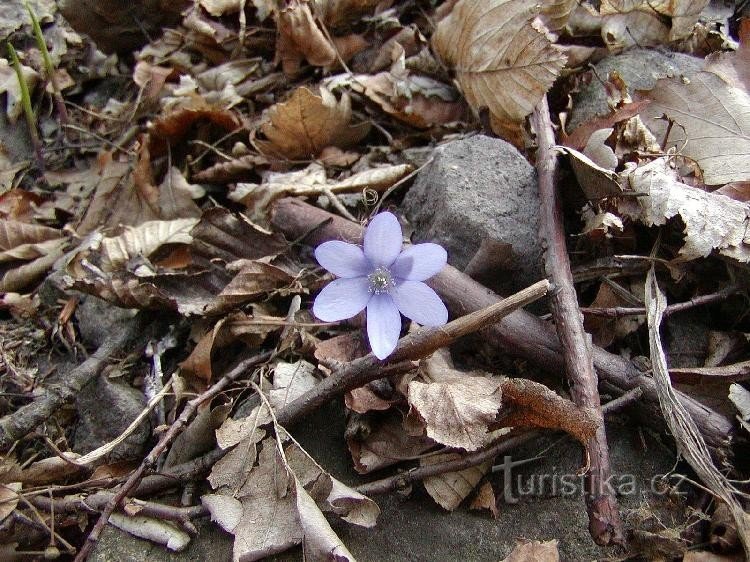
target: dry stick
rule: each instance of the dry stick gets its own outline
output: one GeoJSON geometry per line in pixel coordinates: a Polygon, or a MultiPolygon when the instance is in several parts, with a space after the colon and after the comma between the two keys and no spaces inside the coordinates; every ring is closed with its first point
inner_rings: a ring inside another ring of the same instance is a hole
{"type": "Polygon", "coordinates": [[[473,333],[495,323],[515,310],[540,298],[547,293],[550,282],[543,280],[507,298],[484,309],[468,314],[437,328],[424,328],[403,337],[392,354],[386,359],[381,361],[371,353],[364,357],[354,360],[319,383],[309,391],[286,406],[277,415],[278,424],[288,427],[333,398],[349,390],[360,387],[376,379],[395,374],[392,368],[404,364],[407,370],[414,367],[408,361],[420,359],[468,334],[473,333]]]}
{"type": "MultiPolygon", "coordinates": [[[[560,343],[554,328],[539,318],[523,310],[517,310],[483,332],[483,337],[486,342],[512,355],[522,357],[541,368],[554,372],[563,371],[564,363],[560,353],[560,343]]],[[[357,243],[361,242],[364,230],[359,224],[348,221],[294,198],[283,198],[274,204],[272,220],[274,227],[291,239],[298,239],[314,246],[331,239],[339,239],[357,243]]],[[[637,387],[643,390],[644,400],[638,404],[641,421],[663,431],[664,426],[654,382],[627,359],[593,346],[593,359],[601,380],[613,392],[620,394],[637,387]]],[[[499,296],[450,265],[428,282],[440,295],[454,316],[459,316],[488,306],[499,301],[499,296]]],[[[677,392],[681,402],[693,417],[716,456],[728,455],[728,443],[735,430],[733,421],[683,393],[677,392]]]]}
{"type": "Polygon", "coordinates": [[[60,382],[46,387],[45,393],[33,402],[0,419],[0,451],[6,451],[11,448],[14,442],[28,434],[48,419],[65,403],[73,401],[85,386],[99,375],[113,356],[123,351],[131,340],[144,332],[149,322],[145,315],[139,314],[121,332],[112,335],[85,361],[62,378],[60,382]]]}
{"type": "Polygon", "coordinates": [[[551,298],[553,316],[561,344],[573,400],[578,406],[592,409],[600,419],[600,425],[595,435],[585,443],[591,466],[585,477],[585,497],[589,520],[589,532],[598,545],[622,544],[624,540],[622,524],[616,498],[608,483],[611,476],[611,470],[606,433],[601,412],[601,404],[598,388],[598,378],[593,365],[591,337],[584,330],[582,316],[580,312],[566,245],[561,202],[556,189],[557,155],[553,150],[555,140],[545,95],[532,114],[531,123],[537,135],[538,152],[536,165],[538,180],[541,211],[541,236],[545,243],[545,270],[554,287],[551,298]]]}
{"type": "MultiPolygon", "coordinates": [[[[705,295],[695,297],[687,301],[669,305],[664,312],[665,317],[669,316],[673,314],[697,307],[719,302],[740,291],[742,288],[738,285],[733,284],[717,292],[705,295]]],[[[614,318],[619,318],[624,316],[641,315],[645,316],[648,313],[646,307],[607,307],[603,308],[593,307],[580,307],[581,312],[595,316],[600,316],[614,318]]]]}
{"type": "MultiPolygon", "coordinates": [[[[367,483],[356,487],[356,491],[365,495],[383,494],[406,486],[411,483],[442,474],[464,470],[482,464],[533,440],[545,433],[539,430],[524,430],[521,432],[497,442],[486,449],[471,453],[453,461],[423,466],[385,478],[367,483]]],[[[621,396],[611,401],[602,407],[603,413],[609,415],[627,406],[642,396],[642,391],[636,388],[621,396]]]]}
{"type": "Polygon", "coordinates": [[[145,458],[120,489],[106,504],[97,522],[92,529],[80,551],[75,558],[75,562],[83,562],[88,557],[107,523],[111,514],[138,484],[147,468],[153,466],[172,441],[183,431],[194,414],[202,403],[212,399],[251,367],[267,360],[272,356],[272,352],[264,352],[241,361],[210,388],[187,403],[181,414],[162,436],[157,444],[145,458]]]}

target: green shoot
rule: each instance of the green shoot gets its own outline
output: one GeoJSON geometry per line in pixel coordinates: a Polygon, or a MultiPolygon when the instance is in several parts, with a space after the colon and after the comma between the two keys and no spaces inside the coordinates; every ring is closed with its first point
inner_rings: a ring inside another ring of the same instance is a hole
{"type": "Polygon", "coordinates": [[[26,0],[25,5],[32,23],[32,27],[36,42],[41,53],[46,74],[52,86],[54,103],[57,109],[60,121],[64,125],[68,123],[68,117],[64,102],[58,86],[54,66],[45,41],[37,16],[26,0]]]}
{"type": "Polygon", "coordinates": [[[43,172],[44,169],[41,141],[38,134],[35,115],[32,107],[30,93],[25,79],[23,75],[21,64],[16,51],[12,45],[8,42],[7,46],[9,55],[18,79],[21,96],[21,103],[28,127],[31,140],[35,150],[38,165],[43,172]]]}

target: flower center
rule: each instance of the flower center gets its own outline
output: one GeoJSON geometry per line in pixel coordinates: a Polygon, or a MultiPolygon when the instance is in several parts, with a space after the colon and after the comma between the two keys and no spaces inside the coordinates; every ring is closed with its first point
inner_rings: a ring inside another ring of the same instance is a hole
{"type": "Polygon", "coordinates": [[[387,293],[395,284],[390,272],[383,266],[377,268],[371,273],[368,276],[369,285],[368,289],[370,293],[377,294],[387,293]]]}

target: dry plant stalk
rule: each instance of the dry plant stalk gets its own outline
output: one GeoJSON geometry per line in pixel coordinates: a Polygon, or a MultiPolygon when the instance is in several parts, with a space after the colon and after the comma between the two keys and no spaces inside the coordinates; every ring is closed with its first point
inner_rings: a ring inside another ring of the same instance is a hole
{"type": "Polygon", "coordinates": [[[661,322],[667,305],[665,296],[658,285],[653,265],[648,273],[646,283],[646,298],[651,362],[662,412],[671,433],[674,437],[678,451],[687,461],[712,494],[725,503],[729,509],[735,522],[746,555],[750,560],[750,518],[734,495],[740,493],[714,465],[708,448],[694,421],[677,398],[672,387],[666,360],[659,333],[661,322]]]}

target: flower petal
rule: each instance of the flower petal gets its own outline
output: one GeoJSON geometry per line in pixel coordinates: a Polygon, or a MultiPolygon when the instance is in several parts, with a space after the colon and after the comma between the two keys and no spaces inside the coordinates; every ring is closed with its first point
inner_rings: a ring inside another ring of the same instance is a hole
{"type": "Polygon", "coordinates": [[[372,296],[367,306],[367,329],[368,337],[373,353],[380,359],[384,359],[392,353],[396,346],[400,335],[401,327],[401,319],[398,309],[388,294],[380,294],[372,296]]]}
{"type": "Polygon", "coordinates": [[[324,243],[318,246],[315,251],[315,256],[319,264],[327,270],[337,276],[343,278],[366,277],[370,272],[371,268],[361,248],[355,245],[341,241],[333,240],[324,243]]]}
{"type": "Polygon", "coordinates": [[[434,290],[420,281],[411,281],[407,280],[398,284],[390,293],[396,306],[403,315],[424,326],[440,326],[446,324],[448,317],[447,308],[434,290]]]}
{"type": "Polygon", "coordinates": [[[326,322],[332,322],[351,318],[364,309],[372,295],[369,291],[369,280],[365,277],[348,278],[336,279],[324,287],[315,299],[313,306],[313,314],[319,319],[326,322]]]}
{"type": "Polygon", "coordinates": [[[396,259],[390,268],[392,275],[398,278],[415,281],[423,281],[439,273],[445,266],[447,262],[447,252],[442,246],[432,243],[424,243],[409,247],[402,252],[396,259]]]}
{"type": "Polygon", "coordinates": [[[398,256],[401,251],[402,245],[402,231],[396,216],[389,212],[384,212],[376,215],[370,222],[366,230],[364,237],[364,253],[374,267],[382,266],[387,267],[391,265],[398,256]]]}

